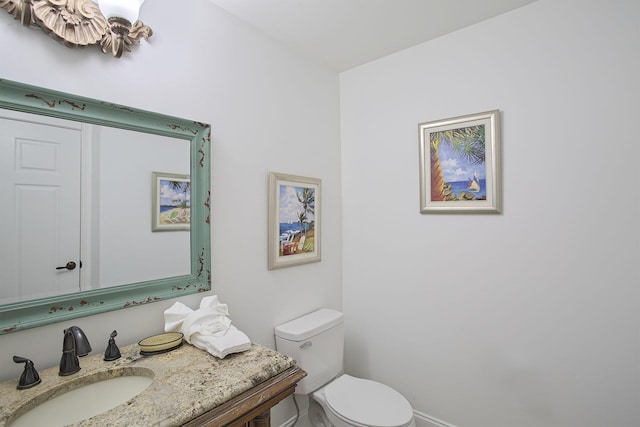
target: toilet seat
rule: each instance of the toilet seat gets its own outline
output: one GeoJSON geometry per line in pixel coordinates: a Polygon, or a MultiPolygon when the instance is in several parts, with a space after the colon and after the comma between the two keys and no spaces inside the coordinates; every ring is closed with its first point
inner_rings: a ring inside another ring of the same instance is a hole
{"type": "Polygon", "coordinates": [[[388,386],[374,381],[354,377],[344,374],[324,387],[324,395],[328,406],[337,417],[352,425],[374,427],[404,427],[410,425],[413,418],[413,412],[410,404],[400,393],[388,386]]]}

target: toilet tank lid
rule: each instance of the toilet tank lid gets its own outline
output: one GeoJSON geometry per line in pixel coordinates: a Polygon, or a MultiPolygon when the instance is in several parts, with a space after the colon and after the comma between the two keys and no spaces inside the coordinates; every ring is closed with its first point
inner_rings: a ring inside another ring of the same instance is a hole
{"type": "Polygon", "coordinates": [[[302,341],[307,339],[331,328],[343,322],[344,313],[331,309],[323,308],[278,326],[275,329],[275,336],[292,341],[302,341]]]}

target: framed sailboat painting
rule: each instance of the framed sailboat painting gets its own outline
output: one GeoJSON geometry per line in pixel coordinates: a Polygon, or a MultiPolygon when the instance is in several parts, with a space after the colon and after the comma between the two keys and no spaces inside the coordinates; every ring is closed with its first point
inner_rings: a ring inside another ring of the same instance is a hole
{"type": "Polygon", "coordinates": [[[320,215],[321,201],[320,197],[321,183],[320,179],[275,173],[271,172],[270,176],[269,193],[269,239],[268,266],[269,270],[303,264],[321,261],[321,252],[320,215]]]}
{"type": "Polygon", "coordinates": [[[435,213],[501,213],[501,181],[499,110],[485,112],[419,124],[420,188],[420,212],[424,214],[435,213]]]}

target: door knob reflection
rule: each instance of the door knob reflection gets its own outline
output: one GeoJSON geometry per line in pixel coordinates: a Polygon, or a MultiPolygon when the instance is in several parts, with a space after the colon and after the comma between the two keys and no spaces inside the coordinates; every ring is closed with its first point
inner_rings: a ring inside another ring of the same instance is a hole
{"type": "Polygon", "coordinates": [[[70,261],[64,266],[62,266],[56,267],[56,270],[63,270],[61,269],[74,270],[76,267],[76,263],[72,261],[70,261]]]}

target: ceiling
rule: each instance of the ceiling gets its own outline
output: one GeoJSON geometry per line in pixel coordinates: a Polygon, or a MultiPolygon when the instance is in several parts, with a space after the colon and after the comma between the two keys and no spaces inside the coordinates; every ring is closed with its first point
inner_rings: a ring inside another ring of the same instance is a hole
{"type": "Polygon", "coordinates": [[[531,3],[536,0],[209,0],[222,8],[316,63],[340,72],[457,30],[531,3]]]}

